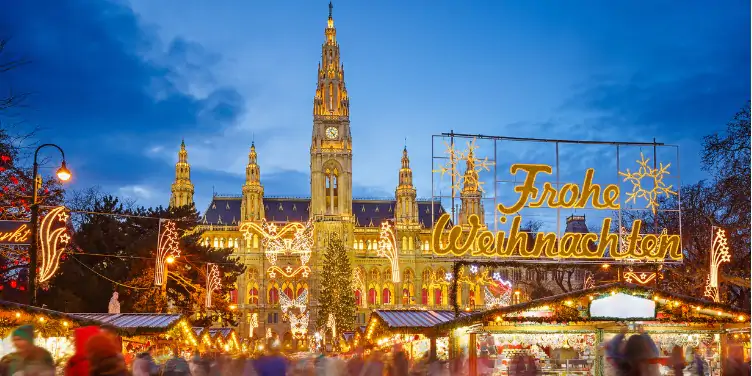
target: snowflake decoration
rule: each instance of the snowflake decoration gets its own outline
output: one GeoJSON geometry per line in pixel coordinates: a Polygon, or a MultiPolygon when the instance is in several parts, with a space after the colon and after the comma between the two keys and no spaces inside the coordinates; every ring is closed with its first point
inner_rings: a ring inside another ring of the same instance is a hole
{"type": "Polygon", "coordinates": [[[493,275],[493,279],[499,281],[501,281],[502,280],[501,275],[499,272],[494,272],[493,275]]]}
{"type": "Polygon", "coordinates": [[[654,168],[648,165],[650,159],[645,158],[642,152],[640,158],[637,162],[640,166],[637,171],[632,172],[628,169],[624,172],[618,174],[624,177],[624,181],[632,184],[632,191],[627,193],[627,203],[631,202],[636,203],[637,198],[644,198],[647,202],[646,208],[650,208],[654,215],[659,205],[658,197],[662,195],[669,197],[678,193],[672,190],[673,185],[667,185],[664,181],[664,177],[670,174],[668,170],[670,163],[665,165],[661,163],[658,168],[654,168]],[[653,188],[647,189],[643,186],[642,180],[647,178],[653,181],[653,188]]]}
{"type": "Polygon", "coordinates": [[[454,143],[450,143],[444,142],[446,149],[447,160],[445,164],[439,167],[439,169],[432,172],[440,172],[442,179],[446,173],[452,178],[452,182],[451,188],[453,192],[462,191],[464,186],[475,188],[480,192],[484,192],[483,186],[484,182],[479,180],[479,173],[483,171],[490,171],[490,167],[494,163],[487,158],[481,159],[477,158],[475,151],[480,147],[475,144],[476,140],[474,137],[471,141],[467,142],[467,147],[463,151],[456,148],[454,143]],[[460,171],[459,165],[462,161],[466,162],[467,169],[464,173],[460,171]]]}
{"type": "Polygon", "coordinates": [[[478,272],[478,266],[474,265],[471,265],[470,267],[470,271],[473,275],[474,274],[478,272]]]}
{"type": "Polygon", "coordinates": [[[445,280],[450,281],[452,280],[452,274],[451,272],[447,272],[446,274],[445,272],[445,280]]]}

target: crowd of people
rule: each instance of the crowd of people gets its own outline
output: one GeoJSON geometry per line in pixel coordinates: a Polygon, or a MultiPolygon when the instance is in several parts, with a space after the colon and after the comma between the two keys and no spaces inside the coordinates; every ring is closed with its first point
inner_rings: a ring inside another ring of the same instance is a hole
{"type": "MultiPolygon", "coordinates": [[[[410,360],[405,351],[398,344],[389,354],[374,350],[366,356],[360,348],[349,356],[321,353],[315,356],[289,357],[282,354],[278,343],[270,347],[267,352],[250,356],[230,357],[223,354],[202,354],[195,352],[187,361],[175,347],[170,357],[161,365],[157,365],[149,350],[137,355],[128,368],[121,350],[120,341],[115,328],[107,326],[76,328],[74,335],[75,353],[63,367],[65,376],[285,376],[374,376],[467,375],[469,370],[467,358],[459,358],[449,362],[426,358],[410,360]]],[[[625,329],[605,345],[606,356],[617,376],[648,375],[659,375],[659,350],[648,334],[642,331],[627,338],[625,329]]],[[[42,348],[34,345],[34,326],[25,325],[17,328],[10,334],[16,351],[0,359],[0,376],[56,376],[56,365],[50,353],[42,348]]],[[[704,376],[708,373],[698,351],[694,352],[694,360],[687,364],[682,347],[676,346],[669,357],[669,366],[675,375],[691,374],[704,376]]],[[[750,375],[750,365],[744,362],[742,348],[731,346],[723,367],[724,376],[750,375]]],[[[535,360],[528,355],[520,355],[510,363],[508,374],[529,376],[541,374],[535,360]]],[[[492,368],[484,367],[480,358],[477,369],[480,375],[487,374],[492,368]]]]}

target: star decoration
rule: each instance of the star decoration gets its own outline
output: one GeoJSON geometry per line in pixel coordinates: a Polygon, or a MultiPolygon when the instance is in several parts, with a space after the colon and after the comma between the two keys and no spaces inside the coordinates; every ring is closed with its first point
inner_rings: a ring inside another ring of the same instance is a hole
{"type": "Polygon", "coordinates": [[[304,270],[302,273],[302,275],[305,279],[306,278],[309,276],[309,272],[308,270],[304,270]]]}
{"type": "Polygon", "coordinates": [[[66,233],[64,234],[62,234],[59,238],[59,242],[62,244],[67,244],[69,241],[71,237],[66,233]]]}
{"type": "Polygon", "coordinates": [[[450,143],[444,142],[446,149],[446,163],[432,172],[440,173],[442,178],[446,175],[450,176],[453,183],[451,187],[453,192],[460,192],[466,185],[477,189],[478,191],[483,192],[484,190],[482,186],[484,182],[480,181],[478,177],[481,170],[490,171],[490,166],[494,164],[487,157],[482,160],[476,157],[476,150],[480,147],[475,144],[476,140],[474,137],[471,141],[467,142],[467,146],[463,151],[456,148],[454,143],[450,143]],[[461,172],[460,164],[464,161],[467,167],[465,173],[461,172]]]}
{"type": "Polygon", "coordinates": [[[624,172],[618,174],[624,177],[624,182],[628,182],[632,184],[632,191],[627,193],[627,203],[631,202],[636,203],[637,198],[642,198],[647,201],[646,208],[650,208],[654,215],[659,205],[658,198],[662,195],[669,197],[678,193],[672,190],[673,185],[666,185],[664,181],[665,176],[669,175],[668,169],[671,163],[665,165],[661,162],[657,168],[653,168],[649,164],[650,159],[646,159],[643,153],[640,153],[640,158],[637,162],[640,166],[637,171],[632,172],[628,169],[624,172]],[[648,179],[653,181],[653,187],[649,189],[643,188],[643,179],[648,179]]]}
{"type": "Polygon", "coordinates": [[[470,268],[470,272],[474,274],[478,272],[478,267],[475,265],[471,265],[470,268]]]}
{"type": "Polygon", "coordinates": [[[64,211],[63,211],[58,214],[58,219],[62,222],[67,222],[68,217],[69,217],[67,213],[64,211]]]}
{"type": "Polygon", "coordinates": [[[493,275],[493,279],[499,281],[501,280],[501,276],[499,272],[494,272],[493,275]]]}
{"type": "Polygon", "coordinates": [[[276,272],[272,271],[269,274],[270,278],[273,279],[276,277],[276,272]]]}
{"type": "Polygon", "coordinates": [[[286,268],[286,271],[289,275],[292,271],[292,267],[288,265],[286,268]]]}

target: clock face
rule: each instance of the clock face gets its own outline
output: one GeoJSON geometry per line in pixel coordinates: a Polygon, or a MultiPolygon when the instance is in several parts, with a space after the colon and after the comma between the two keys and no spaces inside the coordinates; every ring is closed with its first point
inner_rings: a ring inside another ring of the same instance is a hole
{"type": "Polygon", "coordinates": [[[338,135],[338,129],[335,127],[330,127],[326,128],[326,137],[330,139],[335,139],[338,135]]]}

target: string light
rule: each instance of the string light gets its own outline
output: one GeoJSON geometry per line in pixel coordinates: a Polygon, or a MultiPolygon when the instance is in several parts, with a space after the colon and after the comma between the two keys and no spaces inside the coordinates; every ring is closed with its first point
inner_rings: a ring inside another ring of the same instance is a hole
{"type": "Polygon", "coordinates": [[[160,226],[163,230],[159,237],[157,251],[155,277],[155,286],[161,286],[165,283],[167,278],[165,264],[170,256],[173,260],[180,256],[179,243],[175,224],[173,221],[165,220],[163,226],[160,221],[160,226]]]}
{"type": "Polygon", "coordinates": [[[215,290],[219,289],[221,282],[220,274],[218,266],[215,264],[207,264],[207,269],[206,292],[206,307],[208,308],[212,307],[212,295],[215,290]]]}
{"type": "Polygon", "coordinates": [[[250,322],[249,327],[250,325],[250,337],[252,338],[254,335],[255,329],[259,327],[258,313],[254,312],[251,316],[250,322]]]}
{"type": "Polygon", "coordinates": [[[366,299],[363,299],[362,296],[365,292],[366,288],[361,268],[355,267],[353,270],[353,290],[360,291],[361,295],[361,302],[365,305],[366,299]]]}
{"type": "Polygon", "coordinates": [[[335,317],[333,313],[330,313],[328,317],[327,323],[327,327],[331,328],[333,341],[335,341],[337,336],[336,325],[335,317]]]}
{"type": "Polygon", "coordinates": [[[394,232],[388,221],[384,221],[381,225],[380,237],[379,242],[379,247],[377,251],[377,256],[386,258],[391,262],[392,282],[399,283],[401,275],[399,265],[399,256],[394,232]]]}
{"type": "Polygon", "coordinates": [[[39,274],[38,279],[40,283],[48,281],[59,268],[60,257],[65,249],[62,245],[68,244],[70,237],[66,232],[66,225],[68,217],[64,206],[58,206],[49,211],[43,219],[41,223],[39,236],[41,249],[39,253],[40,259],[39,274]],[[59,227],[53,229],[56,223],[59,227]]]}

